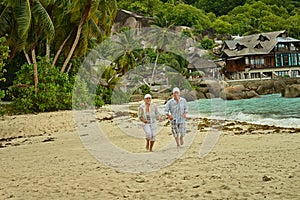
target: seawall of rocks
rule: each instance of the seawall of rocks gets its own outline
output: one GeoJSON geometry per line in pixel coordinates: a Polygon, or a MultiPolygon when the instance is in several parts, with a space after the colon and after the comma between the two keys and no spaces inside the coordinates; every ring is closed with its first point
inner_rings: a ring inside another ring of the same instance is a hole
{"type": "Polygon", "coordinates": [[[280,93],[284,97],[289,98],[300,97],[300,78],[278,78],[276,79],[268,79],[250,80],[228,81],[204,80],[194,81],[192,84],[196,86],[196,90],[194,91],[183,90],[182,95],[189,101],[197,99],[209,98],[213,98],[218,97],[229,100],[233,100],[251,98],[258,97],[261,95],[280,93]]]}

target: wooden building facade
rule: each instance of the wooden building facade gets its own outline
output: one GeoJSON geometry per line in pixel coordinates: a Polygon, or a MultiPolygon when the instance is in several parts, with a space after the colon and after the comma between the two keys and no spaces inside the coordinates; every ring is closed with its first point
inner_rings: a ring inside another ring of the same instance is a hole
{"type": "Polygon", "coordinates": [[[224,71],[225,76],[229,79],[234,79],[232,80],[241,79],[266,78],[271,78],[279,76],[300,77],[300,40],[294,38],[288,37],[287,32],[283,30],[274,32],[255,34],[243,37],[238,37],[232,40],[225,41],[222,50],[222,58],[225,60],[226,64],[224,71]]]}

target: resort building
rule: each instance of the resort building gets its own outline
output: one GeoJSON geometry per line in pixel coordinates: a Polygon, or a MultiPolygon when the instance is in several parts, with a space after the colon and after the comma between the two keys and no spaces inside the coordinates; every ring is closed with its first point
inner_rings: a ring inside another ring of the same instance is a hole
{"type": "Polygon", "coordinates": [[[300,77],[300,40],[289,37],[286,30],[257,34],[241,37],[237,37],[232,40],[226,40],[222,48],[222,57],[225,61],[226,65],[223,70],[224,76],[230,80],[244,79],[271,78],[282,76],[293,77],[300,77]]]}

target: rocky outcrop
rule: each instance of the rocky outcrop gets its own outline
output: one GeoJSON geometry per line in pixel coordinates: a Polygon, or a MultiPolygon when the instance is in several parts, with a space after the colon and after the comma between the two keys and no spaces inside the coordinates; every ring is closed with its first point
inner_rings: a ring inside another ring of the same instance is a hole
{"type": "Polygon", "coordinates": [[[197,93],[197,97],[200,98],[217,98],[222,96],[223,90],[225,86],[226,88],[227,83],[223,81],[213,80],[202,80],[199,82],[195,84],[198,85],[197,90],[196,88],[197,93]]]}
{"type": "Polygon", "coordinates": [[[183,90],[182,90],[180,95],[185,98],[188,102],[190,101],[194,101],[198,99],[197,94],[198,93],[194,90],[188,91],[190,90],[185,89],[183,90]]]}
{"type": "MultiPolygon", "coordinates": [[[[257,97],[257,95],[263,95],[280,93],[282,94],[286,94],[291,97],[296,97],[297,95],[297,90],[294,86],[290,88],[291,85],[297,84],[295,85],[300,84],[300,79],[298,78],[277,78],[279,79],[258,80],[244,81],[228,82],[229,86],[243,85],[245,87],[245,91],[242,92],[242,93],[246,91],[245,98],[250,98],[257,97]]],[[[240,94],[240,97],[243,98],[243,94],[240,94]]],[[[230,94],[229,97],[231,98],[230,94]]],[[[226,94],[226,89],[225,92],[226,94]]]]}
{"type": "Polygon", "coordinates": [[[288,85],[282,93],[282,96],[288,98],[293,98],[300,97],[300,84],[291,84],[293,85],[288,85]]]}
{"type": "Polygon", "coordinates": [[[193,82],[192,84],[197,86],[197,95],[198,99],[220,97],[224,99],[230,100],[234,100],[251,98],[255,98],[261,95],[280,93],[286,96],[291,97],[297,97],[299,91],[300,79],[294,78],[277,78],[279,79],[257,80],[252,80],[238,81],[228,82],[213,80],[202,80],[198,82],[193,82]]]}
{"type": "Polygon", "coordinates": [[[137,14],[129,11],[120,9],[120,10],[117,11],[117,15],[116,15],[112,29],[112,33],[119,32],[121,28],[126,27],[132,28],[133,29],[146,27],[150,27],[150,22],[153,21],[153,18],[140,15],[137,14]]]}
{"type": "Polygon", "coordinates": [[[223,95],[220,97],[227,100],[229,100],[248,99],[249,98],[259,97],[259,95],[253,90],[248,89],[243,86],[245,85],[237,85],[233,86],[230,86],[225,88],[224,91],[223,95]]]}

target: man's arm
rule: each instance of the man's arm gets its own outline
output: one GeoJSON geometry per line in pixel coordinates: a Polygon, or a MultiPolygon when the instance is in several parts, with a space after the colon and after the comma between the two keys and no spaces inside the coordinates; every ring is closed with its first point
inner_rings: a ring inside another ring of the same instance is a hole
{"type": "Polygon", "coordinates": [[[187,118],[188,109],[187,102],[184,98],[184,108],[183,117],[186,118],[187,118]]]}
{"type": "Polygon", "coordinates": [[[167,116],[169,120],[173,120],[173,117],[170,113],[170,102],[169,100],[166,104],[164,112],[166,116],[167,116]]]}

